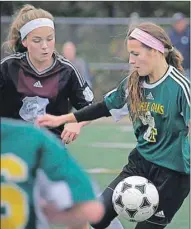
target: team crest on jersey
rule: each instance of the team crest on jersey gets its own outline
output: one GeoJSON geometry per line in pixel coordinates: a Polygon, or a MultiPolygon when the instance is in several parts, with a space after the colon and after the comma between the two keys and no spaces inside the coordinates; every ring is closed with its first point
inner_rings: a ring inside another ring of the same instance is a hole
{"type": "Polygon", "coordinates": [[[154,118],[151,113],[152,112],[148,111],[144,114],[146,115],[141,116],[141,114],[139,117],[141,120],[143,124],[143,125],[147,125],[148,126],[143,136],[143,138],[149,142],[156,142],[156,138],[155,137],[157,134],[157,129],[155,127],[155,122],[154,118]]]}
{"type": "Polygon", "coordinates": [[[46,107],[49,103],[49,100],[47,98],[43,98],[36,96],[34,97],[26,97],[22,100],[23,102],[23,104],[19,112],[19,114],[25,121],[34,123],[34,122],[38,116],[46,114],[46,107]]]}
{"type": "Polygon", "coordinates": [[[89,87],[86,87],[83,92],[84,98],[85,96],[86,101],[91,102],[92,101],[94,97],[93,93],[89,87]]]}

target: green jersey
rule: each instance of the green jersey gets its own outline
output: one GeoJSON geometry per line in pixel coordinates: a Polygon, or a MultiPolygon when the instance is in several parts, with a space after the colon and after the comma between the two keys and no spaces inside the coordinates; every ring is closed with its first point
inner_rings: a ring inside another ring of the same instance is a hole
{"type": "MultiPolygon", "coordinates": [[[[148,84],[145,79],[142,86],[144,93],[144,102],[141,103],[140,110],[144,112],[144,115],[140,116],[133,124],[135,134],[137,139],[137,143],[136,147],[140,154],[147,160],[159,165],[179,172],[188,173],[190,172],[190,148],[188,127],[190,118],[190,84],[189,80],[173,67],[169,66],[168,70],[164,76],[158,81],[152,84],[148,84]]],[[[127,76],[116,89],[110,92],[105,96],[104,100],[108,109],[116,121],[128,114],[130,109],[127,103],[128,92],[127,87],[128,78],[127,76]]]]}
{"type": "Polygon", "coordinates": [[[2,119],[1,124],[1,229],[45,229],[49,228],[46,218],[43,214],[39,205],[41,197],[49,201],[55,199],[49,196],[52,185],[56,184],[60,184],[54,187],[60,187],[60,191],[56,189],[56,194],[55,198],[67,204],[61,207],[66,208],[70,207],[74,204],[95,199],[95,196],[89,179],[83,170],[79,167],[75,161],[68,153],[66,148],[51,134],[34,127],[34,126],[18,121],[2,119]]]}

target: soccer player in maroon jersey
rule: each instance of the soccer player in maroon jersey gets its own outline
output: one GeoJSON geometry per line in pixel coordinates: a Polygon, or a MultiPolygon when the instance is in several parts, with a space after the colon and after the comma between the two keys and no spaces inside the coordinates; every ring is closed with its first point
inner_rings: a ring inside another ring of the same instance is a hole
{"type": "MultiPolygon", "coordinates": [[[[22,119],[28,122],[34,122],[36,118],[47,113],[54,115],[68,114],[68,99],[72,105],[78,110],[92,103],[93,98],[93,94],[87,83],[70,61],[69,61],[55,51],[55,39],[54,18],[50,13],[42,9],[38,9],[31,5],[26,5],[18,11],[10,27],[7,44],[13,54],[6,57],[1,61],[0,88],[0,101],[3,106],[1,107],[0,116],[15,119],[22,119]]],[[[81,127],[87,123],[85,121],[78,124],[67,124],[64,129],[64,142],[69,143],[75,139],[80,132],[81,127]]],[[[60,137],[63,127],[59,127],[50,130],[60,137]]]]}

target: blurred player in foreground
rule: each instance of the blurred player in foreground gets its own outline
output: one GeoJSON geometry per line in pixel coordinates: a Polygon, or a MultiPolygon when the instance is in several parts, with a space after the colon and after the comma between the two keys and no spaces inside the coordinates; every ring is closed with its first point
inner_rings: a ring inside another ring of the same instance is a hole
{"type": "Polygon", "coordinates": [[[131,176],[136,175],[145,177],[155,185],[159,193],[159,206],[155,215],[143,222],[137,223],[135,229],[164,229],[171,221],[176,213],[180,208],[190,191],[190,141],[189,136],[190,114],[190,81],[183,75],[182,60],[182,56],[172,45],[172,43],[165,31],[159,26],[152,23],[142,23],[129,31],[127,37],[127,49],[130,55],[129,62],[132,66],[132,73],[122,81],[118,87],[107,94],[102,102],[97,103],[74,113],[62,116],[56,116],[46,115],[38,119],[37,123],[42,126],[56,126],[66,122],[72,122],[92,120],[106,116],[112,116],[117,121],[123,117],[129,115],[133,123],[134,130],[137,141],[136,147],[130,152],[127,165],[125,165],[122,171],[109,185],[102,194],[105,208],[105,215],[99,223],[93,224],[93,228],[100,229],[105,229],[117,215],[113,207],[112,200],[113,191],[119,182],[125,178],[131,176]]]}
{"type": "Polygon", "coordinates": [[[86,222],[90,222],[94,223],[99,221],[103,215],[104,209],[102,203],[96,200],[90,181],[86,174],[69,154],[64,146],[51,134],[29,124],[18,121],[2,118],[1,123],[1,229],[50,229],[49,224],[65,225],[71,228],[82,228],[86,222]]]}

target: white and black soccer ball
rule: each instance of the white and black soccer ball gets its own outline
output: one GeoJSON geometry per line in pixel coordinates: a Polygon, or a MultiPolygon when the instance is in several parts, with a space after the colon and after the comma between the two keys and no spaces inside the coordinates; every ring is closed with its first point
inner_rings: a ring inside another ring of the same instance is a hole
{"type": "Polygon", "coordinates": [[[157,190],[155,186],[147,179],[143,177],[139,176],[133,176],[126,178],[119,183],[114,190],[112,198],[113,205],[115,210],[117,214],[128,220],[132,222],[141,222],[146,220],[152,216],[156,211],[158,207],[159,201],[159,195],[157,190]]]}

